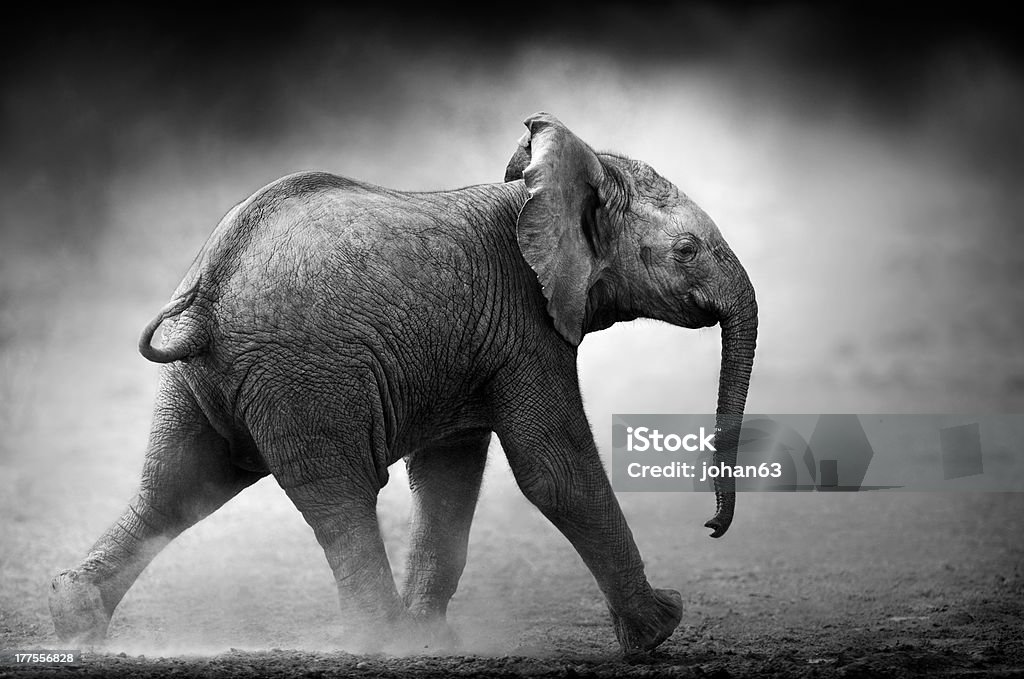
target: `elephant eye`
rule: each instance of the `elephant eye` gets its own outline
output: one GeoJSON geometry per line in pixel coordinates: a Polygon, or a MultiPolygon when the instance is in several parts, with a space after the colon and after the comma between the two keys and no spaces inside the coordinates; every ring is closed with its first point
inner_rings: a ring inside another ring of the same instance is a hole
{"type": "Polygon", "coordinates": [[[683,264],[688,263],[693,260],[697,253],[698,249],[697,243],[687,238],[676,243],[673,247],[672,257],[678,262],[683,264]]]}

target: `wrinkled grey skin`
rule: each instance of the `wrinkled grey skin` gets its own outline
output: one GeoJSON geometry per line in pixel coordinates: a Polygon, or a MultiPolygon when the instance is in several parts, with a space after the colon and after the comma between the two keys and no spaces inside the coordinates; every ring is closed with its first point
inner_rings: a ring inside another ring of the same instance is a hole
{"type": "MultiPolygon", "coordinates": [[[[468,536],[492,431],[498,434],[521,491],[573,543],[606,597],[617,639],[625,653],[654,648],[670,635],[682,617],[678,592],[653,589],[601,463],[581,402],[576,368],[577,346],[584,335],[620,321],[646,316],[693,329],[722,323],[723,349],[717,446],[722,460],[735,456],[734,420],[743,410],[756,341],[756,302],[748,277],[712,221],[694,203],[643,163],[593,151],[549,114],[532,116],[503,182],[438,193],[405,193],[322,173],[300,173],[276,181],[234,208],[217,227],[168,306],[146,328],[139,348],[148,359],[164,363],[140,488],[121,518],[101,537],[81,564],[55,577],[49,599],[57,633],[64,641],[102,641],[114,609],[145,566],[169,541],[255,481],[272,473],[312,528],[335,575],[344,618],[354,632],[348,646],[363,649],[446,643],[446,609],[465,565],[468,536]],[[376,497],[398,459],[406,461],[413,497],[410,556],[403,588],[396,589],[377,524],[376,497]],[[156,328],[165,320],[170,328],[161,349],[149,345],[156,328]]],[[[721,487],[717,515],[707,524],[722,535],[732,519],[733,488],[721,487]]]]}

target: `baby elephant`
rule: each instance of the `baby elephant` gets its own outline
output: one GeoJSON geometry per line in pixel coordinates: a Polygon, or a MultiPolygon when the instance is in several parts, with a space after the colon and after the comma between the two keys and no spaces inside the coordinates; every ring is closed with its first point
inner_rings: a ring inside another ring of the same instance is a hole
{"type": "MultiPolygon", "coordinates": [[[[674,590],[654,589],[603,469],[581,401],[576,367],[577,347],[586,333],[644,316],[691,329],[722,324],[722,356],[715,462],[735,463],[735,422],[743,412],[757,337],[757,306],[748,276],[710,218],[678,189],[641,161],[593,150],[555,118],[542,112],[531,117],[502,182],[428,194],[397,191],[329,174],[308,171],[278,179],[233,208],[217,226],[169,303],[143,331],[139,350],[163,367],[140,488],[118,521],[98,540],[82,563],[53,579],[49,604],[59,638],[78,643],[100,642],[118,603],[159,549],[258,479],[272,473],[316,534],[336,579],[350,648],[377,649],[400,643],[432,644],[447,637],[446,610],[465,565],[468,537],[492,431],[497,434],[520,489],[576,548],[606,597],[616,638],[626,654],[654,648],[670,636],[681,619],[681,596],[674,590]],[[401,593],[395,585],[378,526],[375,504],[392,463],[406,462],[413,498],[409,563],[401,593]],[[161,348],[150,344],[159,325],[166,325],[161,348]]],[[[736,488],[721,478],[715,516],[707,523],[716,538],[729,529],[736,488]]]]}

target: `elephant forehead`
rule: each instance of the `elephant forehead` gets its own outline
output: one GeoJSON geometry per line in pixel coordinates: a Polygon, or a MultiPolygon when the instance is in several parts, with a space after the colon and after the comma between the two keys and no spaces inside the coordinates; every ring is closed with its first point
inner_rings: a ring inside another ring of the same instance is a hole
{"type": "Polygon", "coordinates": [[[633,219],[632,229],[642,240],[649,241],[649,239],[674,241],[684,236],[695,236],[704,242],[716,242],[722,240],[722,236],[716,224],[700,207],[687,198],[684,197],[672,205],[661,207],[640,203],[633,203],[633,219]]]}
{"type": "Polygon", "coordinates": [[[707,213],[689,198],[685,198],[679,205],[672,210],[672,218],[676,225],[686,233],[691,233],[706,241],[721,240],[722,236],[717,226],[707,213]]]}
{"type": "Polygon", "coordinates": [[[674,184],[659,175],[651,168],[644,163],[637,163],[639,170],[636,176],[637,191],[644,201],[659,209],[671,209],[685,201],[686,197],[674,184]]]}
{"type": "Polygon", "coordinates": [[[602,159],[606,164],[611,165],[628,176],[630,180],[630,189],[634,194],[633,199],[637,200],[657,209],[669,209],[687,197],[671,182],[662,176],[645,162],[611,154],[603,154],[602,159]]]}

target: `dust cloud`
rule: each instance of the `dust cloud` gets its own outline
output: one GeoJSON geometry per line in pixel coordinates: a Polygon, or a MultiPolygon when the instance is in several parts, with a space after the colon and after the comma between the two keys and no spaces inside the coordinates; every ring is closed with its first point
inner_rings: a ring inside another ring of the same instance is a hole
{"type": "MultiPolygon", "coordinates": [[[[0,177],[0,640],[4,646],[54,643],[44,595],[51,575],[77,562],[130,498],[139,477],[157,371],[134,351],[138,332],[167,299],[210,230],[232,205],[281,174],[320,168],[398,189],[425,190],[499,181],[527,115],[550,110],[592,146],[644,159],[709,212],[746,266],[760,298],[761,337],[748,408],[754,412],[976,412],[1024,410],[1024,244],[1019,222],[1024,85],[1018,61],[997,35],[940,25],[919,36],[877,32],[868,58],[840,17],[794,8],[731,13],[710,8],[637,10],[611,6],[578,23],[558,14],[543,28],[513,16],[513,27],[421,17],[425,33],[397,27],[394,16],[322,10],[269,25],[246,19],[186,31],[181,17],[90,19],[29,31],[4,49],[0,177]]],[[[337,600],[329,570],[311,532],[272,480],[264,480],[174,542],[146,571],[118,609],[111,627],[111,648],[136,653],[216,652],[229,648],[328,648],[336,646],[337,600]]],[[[450,614],[468,649],[485,654],[544,650],[553,615],[544,592],[556,592],[582,611],[567,623],[605,624],[596,589],[567,543],[520,496],[498,448],[491,457],[462,586],[450,614]]],[[[581,348],[580,370],[588,412],[602,451],[609,450],[611,412],[710,412],[714,409],[719,347],[717,329],[693,332],[639,320],[588,338],[581,348]]],[[[681,585],[680,566],[658,552],[651,522],[676,523],[688,573],[708,568],[713,555],[699,525],[711,514],[710,497],[621,497],[655,576],[681,585]]],[[[401,576],[409,501],[400,464],[382,495],[379,516],[397,578],[401,576]]],[[[764,551],[770,543],[763,516],[800,511],[794,498],[742,498],[735,531],[764,551]]],[[[874,511],[850,498],[847,511],[874,511]]]]}

